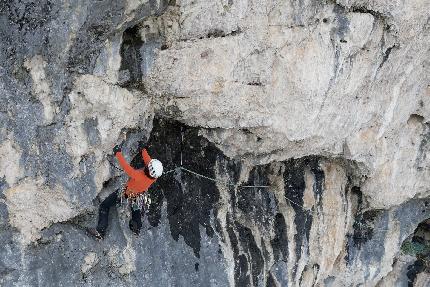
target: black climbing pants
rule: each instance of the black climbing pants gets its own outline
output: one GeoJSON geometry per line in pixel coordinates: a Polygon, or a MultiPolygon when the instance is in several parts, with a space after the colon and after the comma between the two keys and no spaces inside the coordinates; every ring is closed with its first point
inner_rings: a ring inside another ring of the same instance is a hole
{"type": "MultiPolygon", "coordinates": [[[[106,233],[108,226],[108,221],[109,211],[111,207],[117,205],[121,200],[121,191],[117,190],[109,195],[100,205],[99,210],[99,215],[98,220],[97,231],[104,237],[106,233]]],[[[131,207],[131,218],[129,222],[129,227],[135,234],[139,234],[140,230],[142,226],[141,215],[141,210],[139,209],[135,210],[131,207]]]]}

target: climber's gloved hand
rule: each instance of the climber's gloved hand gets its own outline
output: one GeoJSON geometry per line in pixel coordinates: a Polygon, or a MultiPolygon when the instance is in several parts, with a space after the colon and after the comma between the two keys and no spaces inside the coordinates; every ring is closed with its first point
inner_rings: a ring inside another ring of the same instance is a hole
{"type": "Polygon", "coordinates": [[[147,143],[143,141],[140,141],[138,144],[138,150],[142,150],[147,148],[147,143]]]}
{"type": "Polygon", "coordinates": [[[121,152],[121,147],[119,145],[115,145],[115,148],[114,146],[113,151],[113,152],[115,156],[117,152],[121,152]]]}

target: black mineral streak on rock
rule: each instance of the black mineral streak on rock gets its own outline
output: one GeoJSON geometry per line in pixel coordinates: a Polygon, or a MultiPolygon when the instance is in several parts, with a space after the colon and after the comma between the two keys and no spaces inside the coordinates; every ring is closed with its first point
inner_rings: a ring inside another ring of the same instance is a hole
{"type": "Polygon", "coordinates": [[[382,211],[378,210],[369,210],[371,211],[366,211],[362,213],[357,214],[353,226],[354,231],[353,235],[353,239],[354,245],[358,247],[358,248],[368,241],[373,237],[374,228],[373,225],[376,220],[378,216],[382,211]]]}
{"type": "Polygon", "coordinates": [[[252,279],[254,286],[258,286],[258,275],[261,274],[263,268],[264,262],[261,252],[257,245],[254,237],[250,229],[236,222],[236,228],[238,232],[240,243],[241,241],[242,251],[248,255],[249,261],[251,267],[251,271],[252,279]]]}
{"type": "Polygon", "coordinates": [[[375,225],[387,220],[387,212],[383,210],[370,210],[364,211],[362,207],[362,203],[359,199],[359,206],[355,216],[352,233],[347,234],[346,251],[345,260],[347,265],[351,265],[358,256],[362,258],[378,257],[383,255],[383,249],[375,248],[375,246],[381,245],[380,241],[384,238],[380,230],[375,230],[375,225]]]}
{"type": "Polygon", "coordinates": [[[246,256],[244,254],[240,254],[242,255],[239,255],[236,261],[235,268],[235,282],[236,286],[250,286],[251,284],[250,277],[248,274],[248,264],[246,256]]]}
{"type": "Polygon", "coordinates": [[[230,217],[227,217],[227,231],[232,247],[232,249],[234,257],[235,258],[237,259],[239,254],[239,250],[238,246],[239,246],[238,238],[237,238],[233,228],[233,224],[231,221],[230,217]]]}
{"type": "Polygon", "coordinates": [[[395,43],[394,45],[387,48],[383,54],[383,58],[378,68],[379,70],[382,67],[389,58],[390,55],[393,49],[397,47],[397,46],[395,43]]]}
{"type": "MultiPolygon", "coordinates": [[[[414,286],[415,281],[419,274],[425,272],[430,273],[430,242],[429,238],[430,232],[430,218],[427,218],[418,225],[413,234],[408,237],[402,244],[401,250],[405,253],[416,258],[416,260],[411,264],[407,266],[407,271],[406,273],[408,281],[408,286],[414,286]]],[[[424,206],[426,203],[424,201],[424,206]]]]}
{"type": "Polygon", "coordinates": [[[323,196],[323,189],[325,178],[324,173],[320,166],[319,167],[318,160],[313,158],[312,158],[310,162],[311,172],[313,173],[315,180],[315,185],[313,186],[313,190],[317,200],[317,204],[319,204],[323,196]]]}
{"type": "Polygon", "coordinates": [[[414,283],[418,275],[419,274],[425,271],[425,264],[424,260],[420,259],[418,259],[412,264],[407,267],[407,273],[406,273],[408,280],[408,287],[414,287],[414,283]]]}
{"type": "MultiPolygon", "coordinates": [[[[237,207],[255,221],[258,226],[270,226],[275,214],[273,209],[275,200],[272,192],[269,192],[267,188],[247,188],[239,190],[236,195],[237,197],[237,207]]],[[[269,171],[267,166],[258,166],[252,169],[249,176],[249,180],[242,185],[248,186],[269,186],[269,181],[267,176],[269,171]]]]}
{"type": "Polygon", "coordinates": [[[234,231],[234,226],[229,216],[227,218],[227,231],[233,253],[234,261],[234,272],[235,284],[238,286],[248,286],[250,281],[249,280],[249,276],[247,276],[248,264],[247,260],[245,256],[239,256],[239,240],[236,235],[234,231]],[[244,284],[246,285],[239,285],[244,284]]]}
{"type": "MultiPolygon", "coordinates": [[[[198,258],[201,244],[200,225],[204,228],[208,236],[212,237],[214,232],[210,222],[210,213],[219,198],[219,192],[214,182],[194,175],[184,171],[178,170],[160,178],[151,188],[149,192],[153,204],[148,212],[148,218],[152,226],[156,226],[160,223],[162,202],[164,197],[167,203],[167,212],[172,237],[177,241],[181,235],[186,244],[193,248],[195,254],[198,258]]],[[[163,162],[165,171],[169,171],[181,165],[186,168],[215,179],[215,168],[217,159],[223,160],[222,154],[210,143],[198,134],[198,129],[188,127],[178,122],[155,119],[150,138],[147,144],[148,150],[152,158],[157,158],[163,162]]],[[[133,163],[139,163],[140,153],[133,159],[133,163]]]]}
{"type": "MultiPolygon", "coordinates": [[[[359,187],[353,186],[351,192],[357,196],[357,211],[353,225],[353,234],[348,237],[353,241],[347,244],[352,243],[356,248],[360,249],[363,244],[370,240],[373,236],[373,229],[374,223],[382,212],[381,210],[377,210],[363,211],[364,205],[363,199],[363,195],[359,187]]],[[[347,261],[349,261],[350,257],[347,253],[347,261]]],[[[349,250],[349,248],[346,249],[349,250]]]]}
{"type": "MultiPolygon", "coordinates": [[[[285,163],[286,168],[284,173],[285,195],[288,200],[294,202],[291,206],[294,210],[296,215],[295,214],[294,222],[298,233],[294,235],[296,245],[295,250],[296,254],[296,258],[301,258],[302,246],[303,242],[308,242],[310,230],[312,223],[312,217],[310,212],[303,209],[303,198],[305,187],[304,170],[306,166],[307,160],[290,160],[285,163]]],[[[293,273],[295,274],[297,267],[296,265],[293,269],[293,273]]]]}
{"type": "Polygon", "coordinates": [[[274,260],[277,261],[282,260],[287,263],[288,257],[288,247],[287,226],[285,220],[281,213],[277,213],[275,217],[273,227],[274,225],[274,230],[275,234],[274,238],[271,240],[271,244],[273,251],[274,260]]]}
{"type": "Polygon", "coordinates": [[[276,287],[278,286],[275,281],[271,272],[269,272],[266,283],[266,287],[276,287]]]}
{"type": "MultiPolygon", "coordinates": [[[[236,29],[229,32],[222,30],[216,28],[211,30],[207,33],[206,38],[221,38],[231,36],[235,36],[242,33],[242,31],[239,26],[236,29]]],[[[203,37],[199,38],[202,39],[203,37]]]]}

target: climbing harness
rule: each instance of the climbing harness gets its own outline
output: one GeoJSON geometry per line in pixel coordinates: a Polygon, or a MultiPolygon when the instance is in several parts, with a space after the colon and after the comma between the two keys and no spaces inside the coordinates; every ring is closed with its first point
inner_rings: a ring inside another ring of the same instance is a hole
{"type": "Polygon", "coordinates": [[[151,203],[151,200],[147,192],[131,197],[126,197],[125,194],[125,189],[126,191],[125,187],[123,191],[121,191],[120,200],[121,205],[125,202],[126,204],[124,205],[128,206],[130,205],[133,210],[142,210],[142,206],[143,208],[145,206],[147,209],[151,203]]]}

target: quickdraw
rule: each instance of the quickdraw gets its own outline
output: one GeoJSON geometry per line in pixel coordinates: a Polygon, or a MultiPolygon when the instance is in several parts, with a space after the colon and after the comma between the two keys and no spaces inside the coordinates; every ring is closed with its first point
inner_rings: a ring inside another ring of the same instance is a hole
{"type": "Polygon", "coordinates": [[[121,193],[121,204],[126,203],[126,206],[130,205],[133,210],[142,210],[143,206],[145,209],[149,208],[150,203],[151,205],[151,200],[147,192],[139,194],[135,196],[131,197],[127,197],[125,196],[125,192],[125,188],[121,193]]]}

